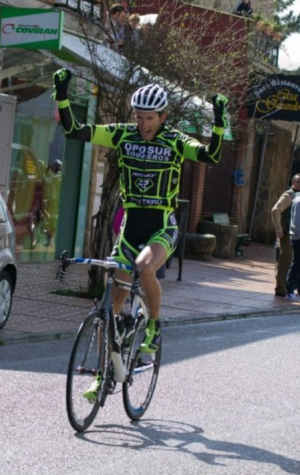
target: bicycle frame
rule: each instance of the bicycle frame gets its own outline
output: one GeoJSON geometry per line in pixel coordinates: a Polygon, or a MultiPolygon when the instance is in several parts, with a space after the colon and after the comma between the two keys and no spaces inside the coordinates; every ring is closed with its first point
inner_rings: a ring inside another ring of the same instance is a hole
{"type": "MultiPolygon", "coordinates": [[[[112,306],[111,297],[115,271],[119,269],[133,272],[133,281],[130,285],[128,282],[128,290],[130,290],[131,298],[131,308],[133,304],[135,295],[140,295],[139,289],[138,276],[137,272],[134,266],[125,265],[116,261],[109,257],[103,260],[101,259],[83,258],[79,257],[75,258],[69,258],[66,251],[64,251],[61,256],[61,268],[57,275],[58,279],[62,280],[64,276],[67,267],[72,264],[91,265],[95,265],[104,268],[107,272],[108,275],[104,292],[102,296],[100,307],[96,303],[96,311],[99,312],[99,316],[101,319],[101,312],[104,322],[107,321],[110,327],[110,334],[113,335],[112,340],[112,347],[117,343],[115,339],[115,323],[112,314],[112,306]]],[[[112,351],[106,352],[107,356],[109,353],[114,367],[114,371],[116,376],[115,381],[123,383],[127,374],[127,368],[124,367],[124,363],[122,357],[121,347],[119,352],[112,351]]],[[[105,361],[105,367],[108,368],[108,361],[105,361]]],[[[104,342],[106,349],[109,342],[104,342]]],[[[127,367],[129,362],[127,361],[127,367]]]]}

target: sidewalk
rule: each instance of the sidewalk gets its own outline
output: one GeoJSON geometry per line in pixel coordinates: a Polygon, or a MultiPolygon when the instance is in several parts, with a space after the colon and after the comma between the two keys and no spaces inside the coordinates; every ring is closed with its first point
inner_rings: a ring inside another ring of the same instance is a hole
{"type": "MultiPolygon", "coordinates": [[[[245,256],[228,260],[213,258],[209,261],[184,260],[182,282],[177,282],[177,259],[173,259],[172,266],[167,272],[166,278],[161,281],[163,292],[161,318],[163,325],[173,325],[186,323],[221,320],[232,318],[242,318],[252,316],[264,316],[277,314],[300,313],[300,302],[292,302],[274,296],[274,251],[273,247],[253,243],[245,249],[245,256]]],[[[91,301],[83,298],[59,296],[51,292],[61,289],[84,289],[87,284],[87,266],[72,266],[68,269],[67,276],[62,284],[55,280],[56,263],[46,263],[42,264],[19,264],[18,281],[14,299],[12,313],[6,327],[0,331],[0,344],[8,344],[32,341],[39,341],[71,337],[91,307],[91,301]]]]}

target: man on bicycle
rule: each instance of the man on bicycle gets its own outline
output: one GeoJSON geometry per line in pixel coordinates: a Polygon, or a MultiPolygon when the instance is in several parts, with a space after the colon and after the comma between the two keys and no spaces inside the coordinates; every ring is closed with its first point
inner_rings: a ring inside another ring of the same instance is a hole
{"type": "MultiPolygon", "coordinates": [[[[177,243],[178,229],[174,212],[176,208],[179,191],[181,171],[184,159],[213,164],[219,164],[225,124],[225,107],[228,101],[224,95],[218,95],[213,98],[215,121],[209,146],[205,146],[196,139],[188,136],[166,125],[168,100],[166,91],[157,84],[149,84],[138,89],[131,98],[131,105],[135,112],[136,123],[99,125],[91,124],[80,124],[73,115],[67,94],[67,90],[71,75],[70,71],[61,68],[54,75],[56,94],[61,121],[67,136],[117,150],[120,173],[120,191],[125,212],[120,233],[112,253],[113,258],[126,264],[136,263],[149,308],[150,316],[145,339],[140,348],[145,352],[154,352],[157,348],[155,342],[160,333],[159,322],[159,315],[161,299],[161,291],[159,282],[156,277],[156,272],[174,251],[177,243]]],[[[118,282],[130,282],[130,276],[123,271],[119,271],[113,297],[114,312],[119,315],[127,292],[118,282]]]]}

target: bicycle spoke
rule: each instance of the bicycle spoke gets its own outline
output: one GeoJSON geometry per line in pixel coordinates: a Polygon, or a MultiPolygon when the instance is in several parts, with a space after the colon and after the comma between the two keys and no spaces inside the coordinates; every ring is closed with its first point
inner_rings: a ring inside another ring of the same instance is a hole
{"type": "Polygon", "coordinates": [[[159,338],[157,351],[149,354],[139,352],[139,349],[141,344],[144,339],[144,333],[146,324],[146,320],[142,319],[137,327],[129,356],[129,363],[130,365],[128,378],[123,385],[123,401],[125,410],[128,416],[133,420],[137,420],[144,414],[150,403],[156,386],[160,366],[161,348],[161,337],[159,338]]]}
{"type": "Polygon", "coordinates": [[[67,409],[69,420],[73,428],[77,431],[83,431],[91,424],[95,417],[100,405],[99,397],[95,402],[91,403],[83,396],[97,376],[102,370],[101,365],[102,355],[104,346],[100,345],[103,340],[104,342],[102,321],[96,316],[90,315],[83,324],[80,329],[76,338],[72,351],[68,369],[67,382],[67,409]]]}

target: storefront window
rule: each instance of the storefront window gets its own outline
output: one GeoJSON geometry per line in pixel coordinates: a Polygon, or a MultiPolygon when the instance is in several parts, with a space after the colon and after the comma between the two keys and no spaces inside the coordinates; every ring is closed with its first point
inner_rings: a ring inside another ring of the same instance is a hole
{"type": "Polygon", "coordinates": [[[18,259],[22,261],[42,261],[53,260],[55,253],[55,245],[62,178],[62,171],[64,155],[65,141],[63,130],[60,124],[55,104],[51,97],[51,93],[47,91],[38,97],[17,105],[10,179],[10,188],[8,202],[15,224],[16,234],[16,247],[18,259]]]}

